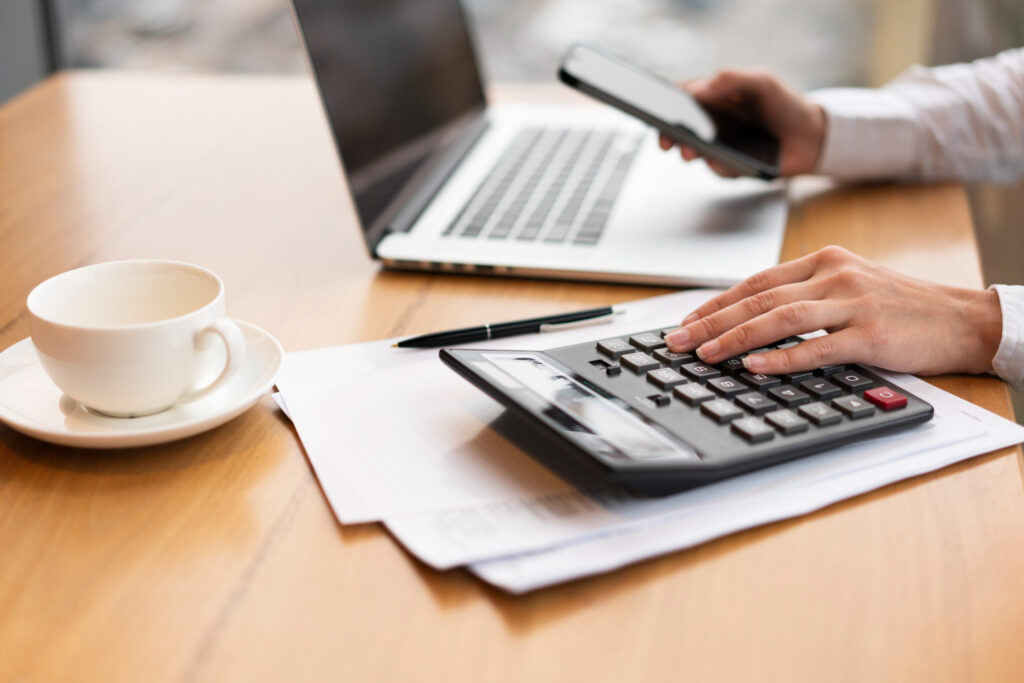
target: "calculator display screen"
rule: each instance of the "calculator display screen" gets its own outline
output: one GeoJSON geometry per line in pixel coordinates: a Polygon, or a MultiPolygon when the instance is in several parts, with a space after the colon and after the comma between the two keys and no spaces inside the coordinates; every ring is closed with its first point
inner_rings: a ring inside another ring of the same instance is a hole
{"type": "Polygon", "coordinates": [[[480,354],[515,381],[503,380],[490,371],[484,371],[491,378],[497,381],[507,390],[513,390],[522,402],[528,402],[534,410],[541,413],[570,437],[592,451],[610,456],[635,460],[683,456],[693,460],[694,455],[688,447],[662,434],[625,404],[601,395],[566,372],[537,355],[519,352],[513,353],[485,353],[480,354]],[[533,394],[533,401],[522,401],[524,393],[533,394]]]}

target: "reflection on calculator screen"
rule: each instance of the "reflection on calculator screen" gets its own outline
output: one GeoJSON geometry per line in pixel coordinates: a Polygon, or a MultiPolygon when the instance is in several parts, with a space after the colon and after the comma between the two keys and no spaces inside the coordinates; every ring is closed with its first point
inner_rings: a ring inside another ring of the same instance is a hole
{"type": "Polygon", "coordinates": [[[573,418],[578,426],[573,426],[545,411],[553,419],[569,431],[580,432],[579,427],[602,438],[630,457],[665,457],[679,454],[680,447],[654,430],[630,412],[616,405],[537,356],[526,354],[512,354],[484,353],[483,356],[559,411],[573,418]]]}

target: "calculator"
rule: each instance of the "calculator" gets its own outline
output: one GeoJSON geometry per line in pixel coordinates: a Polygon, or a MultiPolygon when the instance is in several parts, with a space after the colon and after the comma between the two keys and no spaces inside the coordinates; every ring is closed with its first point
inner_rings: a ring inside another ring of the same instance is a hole
{"type": "MultiPolygon", "coordinates": [[[[668,351],[664,338],[674,327],[538,351],[442,349],[440,358],[454,370],[549,438],[550,457],[563,458],[644,495],[665,495],[928,421],[934,413],[931,405],[866,368],[855,364],[822,366],[816,370],[777,376],[747,372],[740,355],[716,364],[705,364],[693,354],[668,351]]],[[[797,345],[804,339],[795,336],[750,352],[755,353],[797,345]]]]}

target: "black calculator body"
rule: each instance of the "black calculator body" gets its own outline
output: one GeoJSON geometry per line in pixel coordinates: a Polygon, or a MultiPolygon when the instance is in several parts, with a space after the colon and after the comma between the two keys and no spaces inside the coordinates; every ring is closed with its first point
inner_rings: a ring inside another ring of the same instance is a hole
{"type": "MultiPolygon", "coordinates": [[[[926,422],[934,413],[931,405],[859,365],[837,365],[785,376],[769,376],[746,372],[740,356],[709,366],[693,355],[669,353],[662,338],[667,329],[650,331],[540,351],[442,349],[441,359],[466,379],[547,435],[555,457],[569,459],[641,494],[664,495],[811,454],[877,434],[926,422]]],[[[757,352],[802,342],[796,337],[753,351],[757,352]]]]}

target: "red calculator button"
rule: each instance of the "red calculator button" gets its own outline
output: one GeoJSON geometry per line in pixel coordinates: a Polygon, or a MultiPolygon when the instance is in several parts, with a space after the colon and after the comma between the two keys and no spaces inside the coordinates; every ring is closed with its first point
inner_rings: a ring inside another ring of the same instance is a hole
{"type": "Polygon", "coordinates": [[[885,386],[866,390],[864,393],[864,398],[882,409],[886,411],[905,407],[907,403],[907,397],[885,386]]]}

